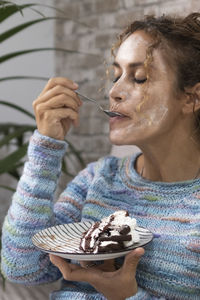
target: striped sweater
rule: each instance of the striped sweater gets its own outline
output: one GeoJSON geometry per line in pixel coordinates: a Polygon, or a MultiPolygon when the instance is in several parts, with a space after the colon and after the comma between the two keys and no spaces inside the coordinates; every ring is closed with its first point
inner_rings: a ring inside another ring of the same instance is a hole
{"type": "MultiPolygon", "coordinates": [[[[40,284],[57,280],[61,277],[61,273],[49,260],[48,254],[38,251],[31,242],[32,235],[45,228],[53,225],[86,220],[96,221],[120,209],[125,209],[129,211],[130,216],[135,217],[139,226],[145,227],[152,231],[155,237],[152,242],[145,246],[145,254],[139,263],[136,276],[139,287],[138,293],[128,299],[134,300],[151,299],[200,300],[200,179],[175,183],[153,182],[143,179],[133,167],[139,154],[122,159],[110,156],[90,164],[75,177],[67,186],[56,203],[53,202],[54,194],[61,169],[61,162],[67,146],[65,142],[42,136],[36,131],[30,141],[28,152],[28,160],[25,165],[23,174],[19,182],[3,226],[1,264],[3,274],[11,281],[28,285],[40,284]]],[[[85,283],[69,282],[64,281],[60,291],[53,292],[50,296],[51,300],[82,299],[91,299],[104,300],[104,296],[95,291],[91,286],[85,283]]]]}

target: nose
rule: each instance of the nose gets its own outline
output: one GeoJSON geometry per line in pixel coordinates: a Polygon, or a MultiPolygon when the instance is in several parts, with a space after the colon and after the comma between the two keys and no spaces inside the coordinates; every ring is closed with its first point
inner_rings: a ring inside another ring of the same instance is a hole
{"type": "Polygon", "coordinates": [[[109,93],[110,100],[113,100],[117,102],[121,102],[121,101],[125,100],[125,93],[123,93],[123,92],[118,86],[117,88],[115,84],[110,90],[109,93]]]}

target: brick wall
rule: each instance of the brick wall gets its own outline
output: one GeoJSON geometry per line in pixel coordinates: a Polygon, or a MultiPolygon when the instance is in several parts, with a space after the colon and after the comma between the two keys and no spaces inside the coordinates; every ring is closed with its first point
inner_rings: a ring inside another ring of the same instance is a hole
{"type": "MultiPolygon", "coordinates": [[[[65,16],[73,20],[63,22],[57,21],[55,31],[55,43],[57,47],[64,47],[68,49],[82,52],[82,54],[67,53],[56,53],[56,74],[59,76],[67,76],[79,83],[80,91],[85,94],[98,100],[104,107],[108,102],[108,97],[109,83],[106,79],[106,72],[107,66],[111,61],[110,49],[117,35],[130,19],[142,17],[145,14],[153,14],[157,15],[166,14],[186,14],[200,9],[200,0],[72,0],[55,0],[56,6],[65,11],[65,16]]],[[[76,147],[83,152],[83,155],[87,162],[98,159],[99,157],[109,153],[111,149],[111,145],[108,136],[109,129],[108,122],[108,118],[101,113],[92,103],[85,103],[81,109],[79,129],[73,129],[67,138],[74,143],[76,147]]]]}
{"type": "MultiPolygon", "coordinates": [[[[56,74],[59,76],[67,76],[78,82],[80,86],[80,90],[87,95],[98,99],[102,105],[106,105],[107,101],[107,94],[109,87],[109,83],[105,80],[106,62],[111,62],[110,48],[115,39],[116,34],[125,26],[127,22],[133,18],[138,18],[146,14],[154,14],[159,15],[165,13],[186,14],[193,11],[199,11],[200,7],[200,0],[55,0],[55,5],[60,9],[64,10],[66,16],[75,21],[57,22],[55,29],[55,43],[57,47],[63,47],[89,54],[72,54],[56,53],[56,74]],[[101,92],[99,90],[105,87],[101,92]]],[[[111,145],[108,138],[108,120],[92,103],[85,103],[81,110],[80,127],[71,131],[69,138],[78,149],[82,151],[87,162],[98,159],[100,156],[105,155],[111,151],[111,145]]],[[[0,225],[8,208],[12,193],[2,191],[1,196],[0,225]]],[[[5,176],[3,179],[1,176],[1,184],[7,184],[9,179],[5,176]]],[[[63,185],[61,181],[60,190],[66,183],[65,179],[63,185]]]]}

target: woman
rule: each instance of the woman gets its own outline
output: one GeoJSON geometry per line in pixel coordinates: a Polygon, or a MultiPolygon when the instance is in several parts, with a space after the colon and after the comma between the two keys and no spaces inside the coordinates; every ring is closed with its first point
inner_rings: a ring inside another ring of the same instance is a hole
{"type": "Polygon", "coordinates": [[[199,233],[200,229],[200,143],[199,139],[200,103],[200,14],[194,13],[185,18],[163,17],[158,18],[150,17],[132,23],[119,38],[115,59],[113,64],[115,75],[114,83],[110,93],[110,110],[122,113],[123,117],[110,118],[110,139],[113,144],[122,145],[136,145],[143,151],[129,158],[121,159],[114,157],[106,157],[88,165],[66,188],[55,205],[51,204],[60,170],[61,160],[67,146],[63,140],[72,124],[77,125],[79,108],[82,104],[76,93],[77,84],[65,78],[52,78],[33,104],[38,128],[31,139],[28,152],[28,160],[4,224],[3,233],[2,269],[6,277],[13,281],[28,284],[38,284],[55,280],[63,276],[65,280],[62,289],[53,293],[50,299],[99,299],[120,300],[129,298],[134,300],[149,299],[198,300],[200,293],[200,273],[199,269],[200,253],[199,233]],[[59,257],[42,253],[34,248],[31,242],[31,237],[35,232],[52,225],[79,221],[85,219],[96,221],[120,209],[127,209],[130,215],[136,218],[139,226],[145,227],[154,232],[156,238],[143,249],[139,248],[131,252],[125,257],[124,264],[116,270],[114,261],[106,261],[103,265],[86,268],[86,263],[72,264],[59,257]]]}

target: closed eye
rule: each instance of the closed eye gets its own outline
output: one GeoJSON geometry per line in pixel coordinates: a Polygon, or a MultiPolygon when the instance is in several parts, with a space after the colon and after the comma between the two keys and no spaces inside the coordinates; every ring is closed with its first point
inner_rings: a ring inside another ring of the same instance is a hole
{"type": "Polygon", "coordinates": [[[115,83],[119,80],[120,76],[116,77],[113,81],[113,83],[115,83]]]}
{"type": "MultiPolygon", "coordinates": [[[[147,80],[147,78],[141,79],[134,78],[133,81],[137,83],[138,84],[142,84],[146,82],[147,80]]],[[[113,81],[113,83],[115,83],[119,80],[120,76],[116,77],[113,81]]]]}
{"type": "Polygon", "coordinates": [[[138,84],[142,84],[146,82],[147,78],[142,79],[138,79],[134,78],[134,82],[136,82],[138,84]]]}

